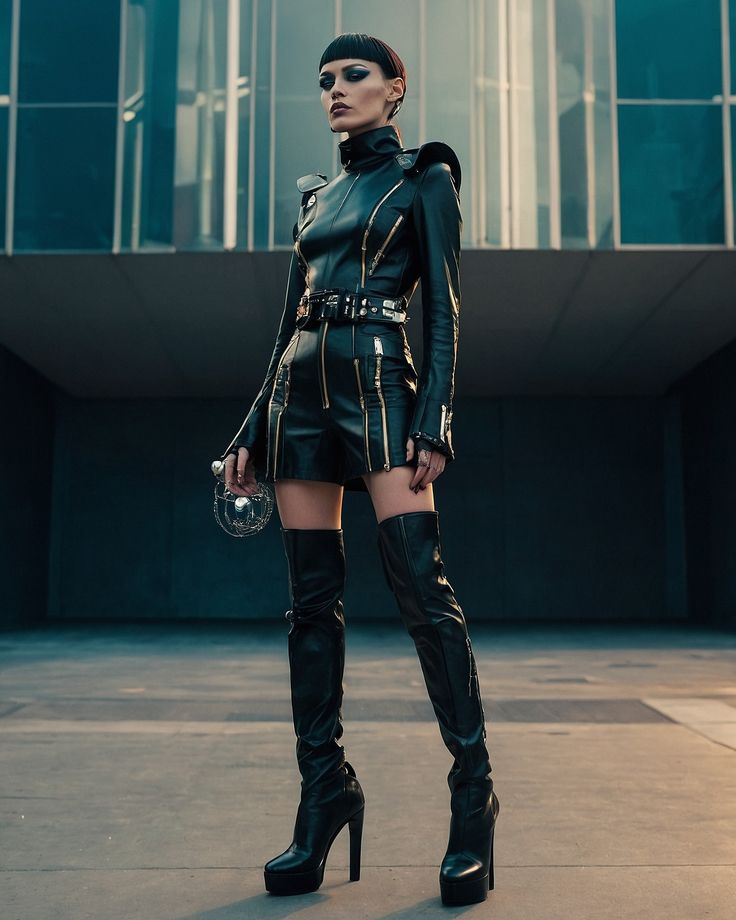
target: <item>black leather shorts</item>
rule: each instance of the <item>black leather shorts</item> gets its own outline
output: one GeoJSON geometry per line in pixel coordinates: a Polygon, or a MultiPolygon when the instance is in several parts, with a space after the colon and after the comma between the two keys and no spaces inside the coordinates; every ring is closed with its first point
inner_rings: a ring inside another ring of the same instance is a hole
{"type": "MultiPolygon", "coordinates": [[[[264,478],[271,483],[276,479],[293,478],[334,482],[348,489],[366,491],[361,475],[367,472],[406,464],[406,445],[416,401],[417,374],[403,325],[372,321],[352,322],[310,320],[306,325],[297,329],[283,353],[275,378],[267,416],[267,464],[264,478]]],[[[409,464],[416,465],[416,457],[409,464]]]]}

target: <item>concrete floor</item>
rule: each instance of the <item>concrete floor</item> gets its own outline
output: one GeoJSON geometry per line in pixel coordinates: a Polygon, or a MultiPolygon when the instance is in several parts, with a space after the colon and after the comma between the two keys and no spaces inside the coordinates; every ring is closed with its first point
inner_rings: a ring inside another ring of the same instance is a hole
{"type": "Polygon", "coordinates": [[[239,628],[216,626],[73,627],[0,633],[0,800],[0,913],[4,920],[132,920],[259,918],[366,918],[388,920],[458,915],[508,920],[701,920],[731,920],[736,914],[736,630],[470,626],[483,691],[496,791],[502,804],[495,835],[496,887],[484,904],[446,909],[439,901],[437,873],[447,840],[449,793],[445,779],[451,760],[439,737],[411,640],[400,627],[348,623],[344,745],[367,794],[362,879],[348,882],[346,828],[333,845],[320,891],[286,899],[265,893],[261,865],[289,845],[299,791],[290,715],[285,622],[239,628]]]}

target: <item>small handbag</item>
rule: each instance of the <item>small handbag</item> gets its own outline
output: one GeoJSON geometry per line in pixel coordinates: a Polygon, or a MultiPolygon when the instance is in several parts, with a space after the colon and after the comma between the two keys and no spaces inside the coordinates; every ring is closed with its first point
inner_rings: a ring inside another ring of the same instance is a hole
{"type": "Polygon", "coordinates": [[[214,516],[220,527],[228,534],[235,537],[244,537],[258,533],[266,526],[272,514],[274,501],[273,491],[265,482],[258,480],[258,491],[249,496],[237,496],[228,489],[224,481],[225,465],[224,460],[214,460],[211,466],[212,472],[216,479],[214,494],[214,516]]]}

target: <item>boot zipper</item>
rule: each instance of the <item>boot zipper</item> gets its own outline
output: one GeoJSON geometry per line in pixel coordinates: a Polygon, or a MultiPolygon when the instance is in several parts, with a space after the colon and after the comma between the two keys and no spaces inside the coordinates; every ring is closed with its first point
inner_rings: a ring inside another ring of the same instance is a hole
{"type": "Polygon", "coordinates": [[[365,459],[368,471],[372,471],[372,466],[369,447],[369,437],[368,414],[360,377],[359,358],[355,357],[353,360],[359,396],[361,410],[363,417],[363,432],[365,459]]]}
{"type": "Polygon", "coordinates": [[[475,670],[474,662],[471,645],[470,637],[466,635],[466,642],[468,653],[469,670],[468,691],[468,695],[471,695],[471,690],[472,680],[475,670]]]}
{"type": "Polygon", "coordinates": [[[327,388],[325,361],[325,342],[329,324],[329,320],[324,320],[321,325],[320,356],[320,377],[322,401],[323,408],[328,408],[330,404],[327,388]]]}
{"type": "Polygon", "coordinates": [[[481,714],[483,729],[483,739],[487,740],[487,732],[485,716],[482,701],[476,663],[473,655],[470,637],[466,635],[466,641],[469,657],[469,672],[468,695],[471,695],[472,680],[475,679],[477,694],[477,698],[481,714]]]}
{"type": "Polygon", "coordinates": [[[376,357],[375,385],[379,400],[381,409],[382,430],[384,454],[384,468],[386,471],[390,470],[389,448],[388,441],[387,418],[385,401],[382,389],[381,377],[383,350],[382,342],[379,336],[374,336],[374,346],[376,357]]]}
{"type": "Polygon", "coordinates": [[[399,216],[381,245],[377,251],[371,263],[368,273],[369,276],[373,274],[384,252],[403,219],[403,215],[399,215],[399,216]]]}
{"type": "Polygon", "coordinates": [[[361,286],[365,285],[365,262],[368,236],[376,215],[381,206],[393,192],[403,184],[404,180],[402,177],[377,203],[370,214],[363,236],[361,248],[361,286]]]}

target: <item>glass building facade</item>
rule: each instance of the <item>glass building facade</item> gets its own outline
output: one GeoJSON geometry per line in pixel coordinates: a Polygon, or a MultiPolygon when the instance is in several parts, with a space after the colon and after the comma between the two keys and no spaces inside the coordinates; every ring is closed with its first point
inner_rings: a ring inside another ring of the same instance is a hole
{"type": "Polygon", "coordinates": [[[339,137],[330,132],[319,99],[317,67],[322,50],[337,32],[366,31],[386,39],[404,59],[408,70],[408,94],[397,121],[407,148],[435,138],[451,143],[463,164],[464,245],[471,248],[596,249],[734,246],[734,157],[732,137],[736,123],[736,0],[404,0],[113,0],[0,0],[0,252],[232,250],[288,248],[299,199],[294,180],[307,172],[337,173],[339,137]]]}

